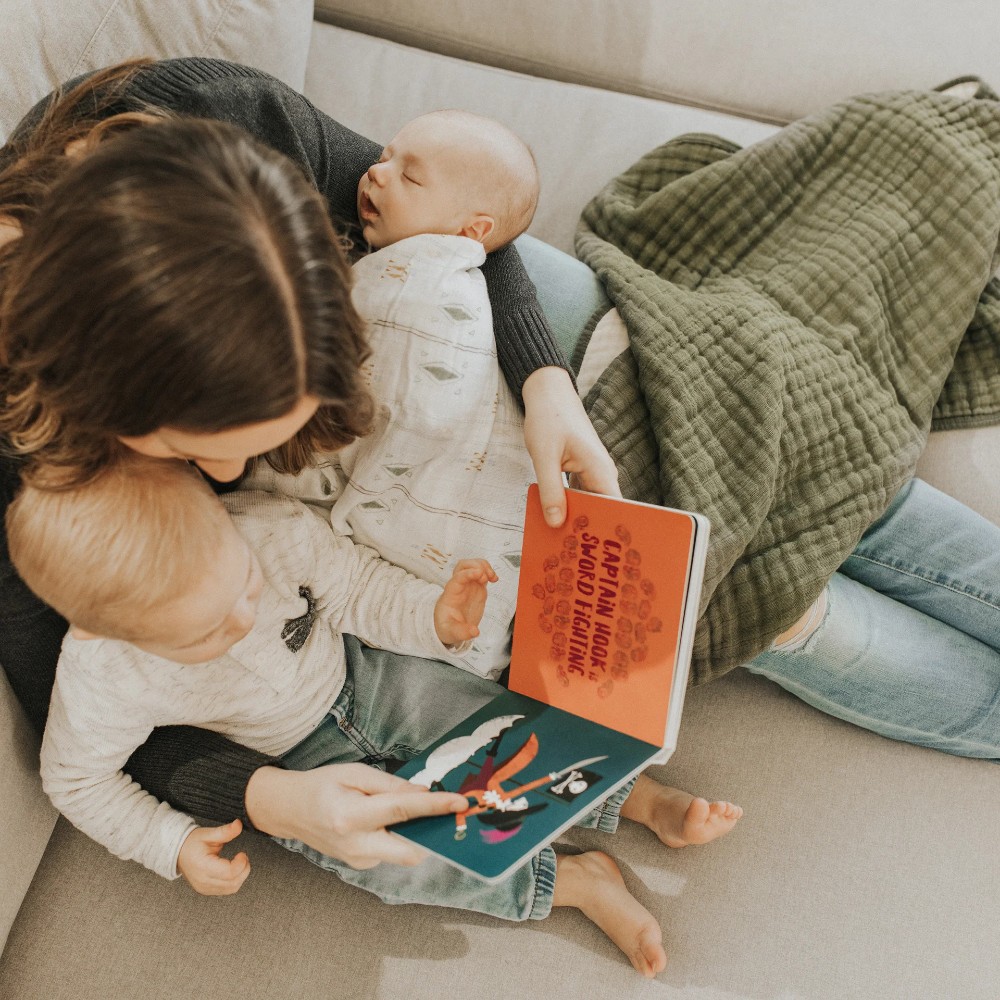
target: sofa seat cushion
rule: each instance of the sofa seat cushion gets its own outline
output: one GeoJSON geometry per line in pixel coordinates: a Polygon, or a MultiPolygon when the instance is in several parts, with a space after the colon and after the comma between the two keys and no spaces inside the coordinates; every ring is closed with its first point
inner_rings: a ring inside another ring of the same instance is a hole
{"type": "Polygon", "coordinates": [[[242,835],[254,869],[239,894],[221,899],[195,895],[182,881],[166,882],[134,863],[120,861],[60,821],[0,962],[0,997],[21,1000],[172,1000],[198,996],[218,1000],[418,1000],[511,998],[659,1000],[869,1000],[996,1000],[1000,971],[996,934],[1000,913],[1000,867],[993,862],[1000,811],[1000,769],[990,762],[961,759],[880,738],[815,711],[765,680],[740,671],[688,693],[676,755],[653,775],[672,784],[740,802],[747,813],[731,835],[709,846],[670,851],[639,824],[625,822],[614,836],[587,830],[566,831],[565,841],[576,849],[604,849],[620,861],[628,884],[661,923],[671,960],[656,982],[642,980],[615,946],[576,909],[559,909],[543,922],[512,923],[458,910],[414,905],[390,906],[259,837],[242,835]]]}
{"type": "Polygon", "coordinates": [[[39,744],[14,696],[5,676],[0,671],[0,759],[3,763],[0,773],[0,897],[0,952],[45,849],[56,820],[56,813],[42,791],[38,762],[39,744]]]}

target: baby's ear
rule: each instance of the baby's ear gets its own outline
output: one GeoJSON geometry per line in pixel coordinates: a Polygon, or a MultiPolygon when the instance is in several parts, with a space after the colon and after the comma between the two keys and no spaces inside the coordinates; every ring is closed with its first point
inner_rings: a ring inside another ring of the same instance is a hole
{"type": "Polygon", "coordinates": [[[102,637],[87,631],[77,626],[71,624],[69,631],[71,636],[75,639],[84,641],[97,639],[102,637]]]}
{"type": "Polygon", "coordinates": [[[483,214],[479,214],[472,217],[463,227],[458,234],[472,239],[484,244],[487,239],[492,233],[495,227],[495,219],[491,216],[483,214]]]}

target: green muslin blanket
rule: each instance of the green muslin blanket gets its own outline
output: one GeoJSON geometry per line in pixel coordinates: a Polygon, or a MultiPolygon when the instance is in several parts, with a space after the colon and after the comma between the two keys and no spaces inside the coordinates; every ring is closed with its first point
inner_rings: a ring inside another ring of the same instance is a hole
{"type": "Polygon", "coordinates": [[[698,684],[752,658],[804,613],[913,471],[931,427],[977,426],[1000,421],[1000,282],[993,276],[1000,261],[1000,101],[962,100],[933,91],[863,95],[793,124],[745,150],[715,136],[688,135],[668,141],[607,185],[585,209],[576,238],[577,255],[597,272],[627,326],[631,349],[613,362],[586,398],[587,411],[618,466],[625,497],[706,513],[713,526],[691,675],[698,684]]]}

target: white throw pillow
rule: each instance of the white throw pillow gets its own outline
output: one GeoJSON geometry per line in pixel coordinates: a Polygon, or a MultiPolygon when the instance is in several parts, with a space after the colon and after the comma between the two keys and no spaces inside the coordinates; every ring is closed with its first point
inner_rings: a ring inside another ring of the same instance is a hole
{"type": "Polygon", "coordinates": [[[298,90],[303,88],[312,21],[313,0],[196,0],[161,2],[150,0],[75,0],[71,3],[54,3],[47,0],[4,0],[0,38],[0,142],[5,141],[18,121],[39,100],[59,84],[79,74],[135,57],[165,58],[192,55],[217,57],[252,65],[271,73],[298,90]]]}

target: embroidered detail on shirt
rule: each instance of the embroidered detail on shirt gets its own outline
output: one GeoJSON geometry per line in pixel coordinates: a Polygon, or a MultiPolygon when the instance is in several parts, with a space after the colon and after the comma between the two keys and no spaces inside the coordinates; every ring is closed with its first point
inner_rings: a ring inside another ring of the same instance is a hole
{"type": "Polygon", "coordinates": [[[301,649],[311,632],[316,615],[316,602],[309,588],[301,585],[298,589],[299,596],[305,599],[307,603],[307,609],[305,613],[297,618],[287,619],[281,633],[281,637],[291,652],[296,653],[301,649]]]}

